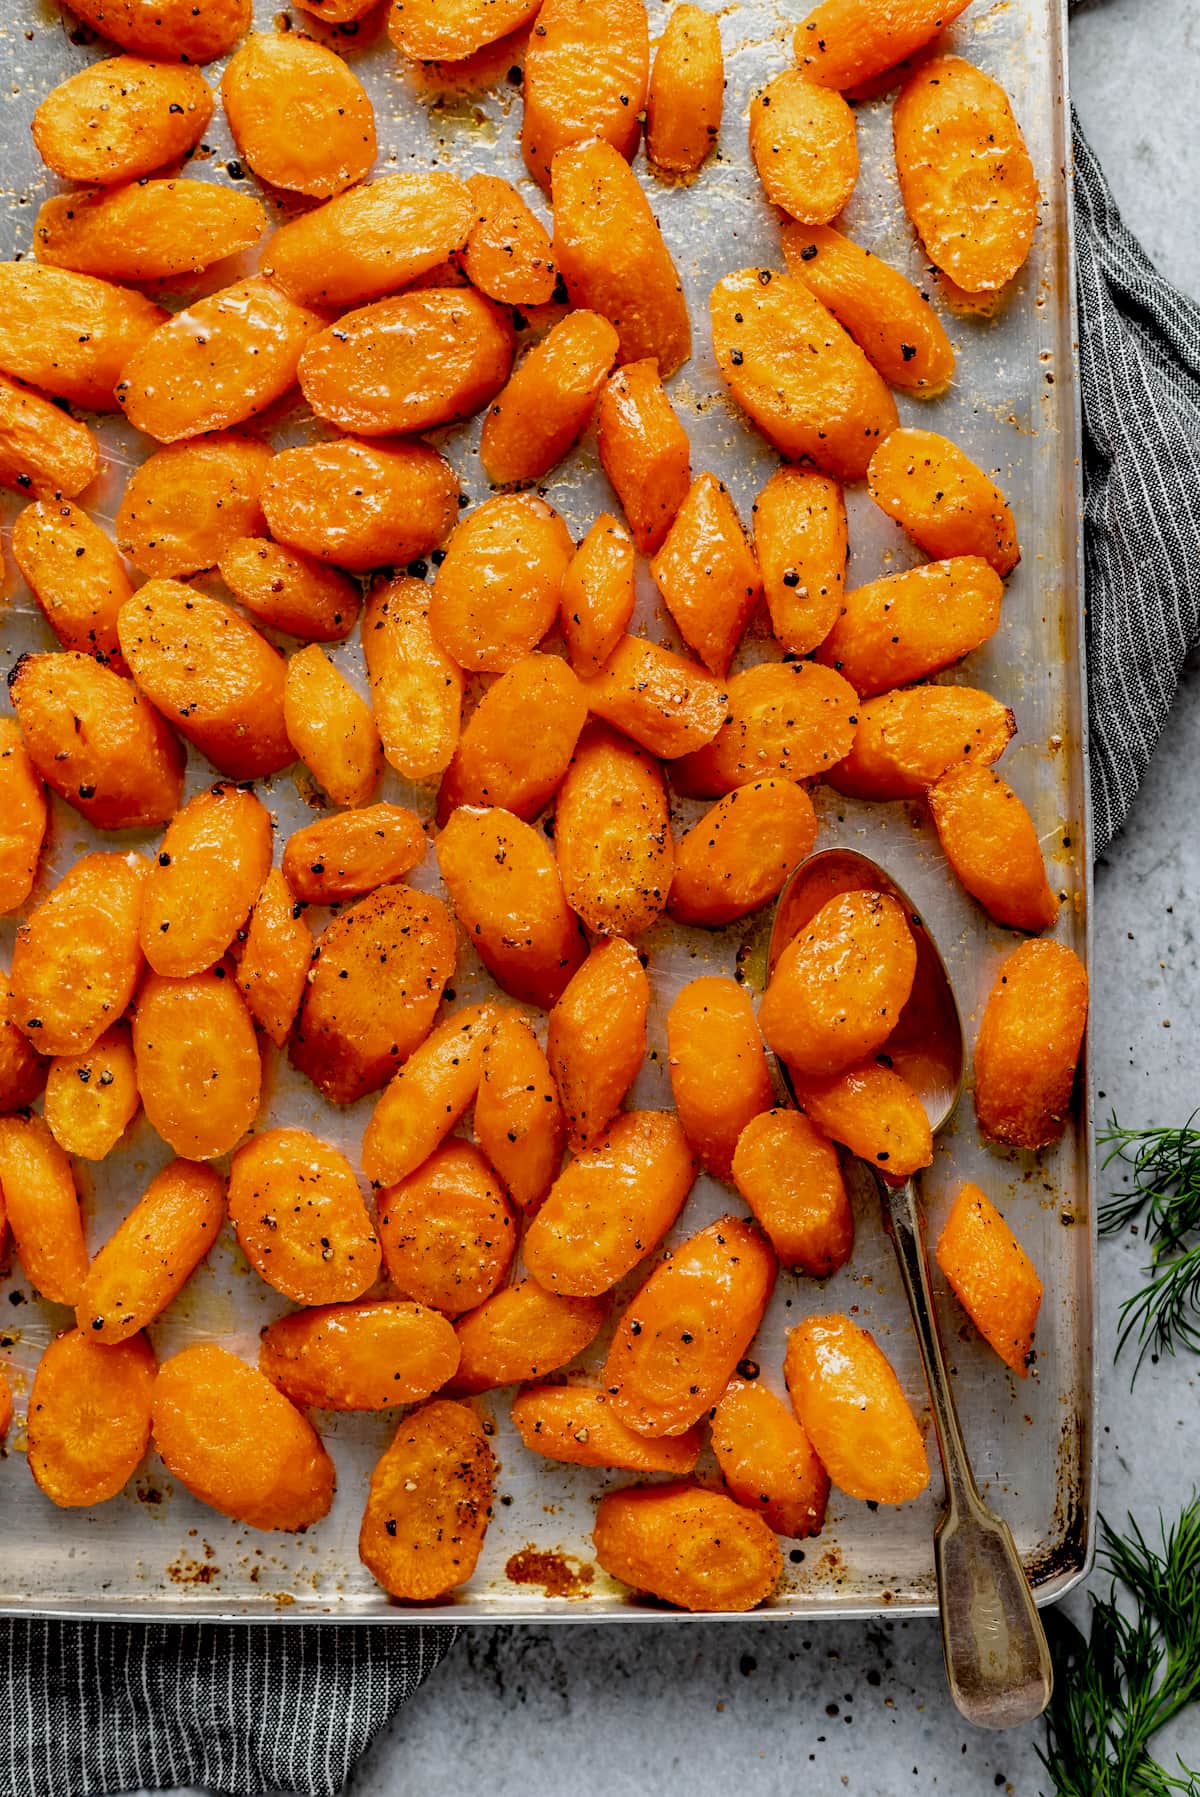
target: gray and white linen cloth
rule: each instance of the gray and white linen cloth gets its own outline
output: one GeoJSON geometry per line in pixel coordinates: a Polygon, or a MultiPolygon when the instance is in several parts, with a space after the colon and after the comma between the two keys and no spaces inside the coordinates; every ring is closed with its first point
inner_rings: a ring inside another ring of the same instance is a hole
{"type": "MultiPolygon", "coordinates": [[[[282,1791],[323,1796],[338,1791],[374,1733],[444,1658],[457,1631],[433,1626],[189,1626],[0,1622],[0,1792],[5,1797],[82,1797],[86,1793],[193,1786],[234,1793],[282,1791]]],[[[1196,642],[1200,620],[1200,307],[1163,280],[1125,227],[1076,120],[1074,134],[1081,376],[1085,450],[1084,527],[1095,841],[1098,853],[1107,847],[1125,819],[1167,716],[1183,659],[1196,642]]]]}
{"type": "Polygon", "coordinates": [[[1182,664],[1200,636],[1200,306],[1162,278],[1123,222],[1098,164],[1073,113],[1074,181],[1085,497],[1083,525],[1094,850],[1103,853],[1125,821],[1173,702],[1182,664]]]}

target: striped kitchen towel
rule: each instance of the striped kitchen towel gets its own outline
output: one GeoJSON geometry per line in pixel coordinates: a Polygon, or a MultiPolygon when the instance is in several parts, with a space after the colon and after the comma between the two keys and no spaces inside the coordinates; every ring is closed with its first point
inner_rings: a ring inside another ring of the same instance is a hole
{"type": "Polygon", "coordinates": [[[1084,434],[1084,545],[1094,850],[1102,854],[1125,821],[1173,702],[1183,661],[1200,637],[1200,307],[1161,277],[1124,224],[1093,153],[1073,118],[1081,392],[1084,434]]]}
{"type": "Polygon", "coordinates": [[[377,1730],[440,1663],[457,1635],[455,1628],[399,1622],[391,1625],[175,1625],[17,1621],[0,1623],[0,1790],[4,1797],[64,1797],[193,1786],[244,1797],[261,1791],[336,1794],[377,1730]]]}

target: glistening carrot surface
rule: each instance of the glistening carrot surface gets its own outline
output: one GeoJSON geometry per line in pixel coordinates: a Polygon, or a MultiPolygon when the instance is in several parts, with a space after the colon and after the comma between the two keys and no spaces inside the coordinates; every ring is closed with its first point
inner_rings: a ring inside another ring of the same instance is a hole
{"type": "Polygon", "coordinates": [[[598,313],[582,309],[568,313],[528,352],[489,409],[481,435],[480,455],[489,478],[496,485],[533,482],[548,473],[569,451],[588,424],[604,382],[618,354],[619,340],[613,325],[598,313]]]}
{"type": "Polygon", "coordinates": [[[931,260],[970,294],[1000,290],[1019,270],[1027,259],[1037,221],[1038,187],[1024,139],[1005,90],[996,80],[960,57],[947,56],[926,63],[913,70],[896,101],[893,114],[896,162],[904,204],[931,260]]]}
{"type": "Polygon", "coordinates": [[[656,50],[651,72],[646,111],[646,146],[648,158],[664,173],[684,177],[696,174],[714,147],[719,135],[724,102],[725,72],[717,16],[683,0],[674,6],[656,50]]]}
{"type": "Polygon", "coordinates": [[[573,303],[606,315],[619,330],[621,362],[654,358],[664,379],[668,379],[691,354],[691,328],[680,276],[637,177],[611,143],[595,141],[560,149],[553,162],[554,253],[573,303]]]}
{"type": "Polygon", "coordinates": [[[871,1335],[844,1315],[815,1316],[789,1333],[785,1374],[795,1412],[834,1483],[849,1496],[880,1503],[900,1503],[916,1498],[929,1482],[929,1465],[922,1436],[894,1369],[871,1335]]]}
{"type": "Polygon", "coordinates": [[[892,395],[865,355],[832,314],[801,281],[769,270],[750,268],[725,276],[714,288],[710,300],[714,348],[719,368],[736,400],[785,458],[809,460],[824,472],[844,481],[863,477],[876,443],[898,426],[898,416],[892,395]]]}
{"type": "Polygon", "coordinates": [[[564,146],[598,140],[629,159],[637,148],[649,74],[648,26],[644,0],[544,0],[526,56],[522,148],[528,170],[544,188],[549,185],[554,157],[564,146]]]}
{"type": "Polygon", "coordinates": [[[937,1242],[936,1258],[953,1291],[985,1339],[1009,1367],[1022,1378],[1027,1377],[1035,1327],[1044,1289],[1034,1266],[998,1210],[977,1186],[967,1183],[960,1190],[937,1242]]]}

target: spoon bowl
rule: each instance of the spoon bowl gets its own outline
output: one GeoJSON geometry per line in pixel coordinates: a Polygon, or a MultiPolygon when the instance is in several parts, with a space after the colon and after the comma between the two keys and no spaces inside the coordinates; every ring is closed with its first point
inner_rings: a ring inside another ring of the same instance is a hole
{"type": "MultiPolygon", "coordinates": [[[[886,1174],[870,1162],[880,1193],[884,1223],[894,1245],[923,1366],[944,1474],[945,1504],[933,1538],[946,1673],[954,1701],[965,1718],[980,1727],[1003,1728],[1029,1722],[1044,1711],[1052,1692],[1052,1668],[1045,1634],[1008,1526],[983,1502],[971,1468],[941,1342],[926,1253],[924,1219],[916,1180],[886,1174]]],[[[767,950],[767,979],[785,948],[829,900],[844,892],[862,890],[892,894],[904,908],[918,953],[912,992],[885,1047],[888,1063],[912,1085],[926,1110],[934,1137],[952,1117],[964,1084],[965,1048],[961,1015],[944,961],[916,906],[895,880],[877,863],[857,851],[836,847],[811,856],[791,873],[777,900],[767,950]]],[[[794,1103],[797,1097],[785,1062],[777,1066],[794,1103]]]]}
{"type": "MultiPolygon", "coordinates": [[[[927,1113],[935,1136],[951,1117],[961,1095],[965,1058],[963,1026],[953,988],[940,953],[912,900],[882,867],[857,851],[839,848],[818,852],[799,865],[789,877],[777,900],[767,948],[768,978],[784,949],[830,899],[851,891],[884,892],[895,898],[904,909],[917,950],[917,963],[912,990],[885,1048],[890,1064],[915,1090],[927,1113]]],[[[786,1063],[778,1063],[794,1102],[795,1095],[786,1063]]]]}

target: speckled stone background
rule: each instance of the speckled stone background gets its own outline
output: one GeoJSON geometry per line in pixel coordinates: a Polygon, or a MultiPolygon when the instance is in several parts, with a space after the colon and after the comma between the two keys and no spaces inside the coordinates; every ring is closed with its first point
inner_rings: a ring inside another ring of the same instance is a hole
{"type": "MultiPolygon", "coordinates": [[[[931,1621],[805,1626],[748,1622],[630,1630],[583,1627],[467,1631],[450,1659],[378,1739],[349,1786],[357,1797],[432,1797],[468,1790],[496,1797],[725,1796],[730,1793],[890,1797],[937,1790],[965,1797],[997,1791],[1032,1797],[1048,1789],[1037,1758],[1040,1728],[994,1737],[964,1728],[945,1695],[936,1626],[931,1621]]],[[[1200,1037],[1194,1012],[1200,993],[1195,894],[1200,886],[1200,838],[1195,823],[1200,744],[1200,664],[1192,666],[1132,822],[1097,870],[1094,1056],[1101,1117],[1114,1108],[1123,1123],[1181,1122],[1200,1101],[1200,1037]]],[[[1200,292],[1199,158],[1193,104],[1200,75],[1200,5],[1191,0],[1092,0],[1074,19],[1071,45],[1073,98],[1128,221],[1163,270],[1190,292],[1200,292]]],[[[1196,1422],[1200,1366],[1188,1359],[1147,1368],[1132,1393],[1127,1364],[1113,1370],[1110,1357],[1121,1300],[1140,1283],[1143,1244],[1131,1237],[1101,1244],[1099,1292],[1101,1508],[1111,1518],[1176,1510],[1200,1475],[1196,1422]]],[[[1200,1713],[1161,1742],[1194,1765],[1200,1760],[1200,1713]]]]}

